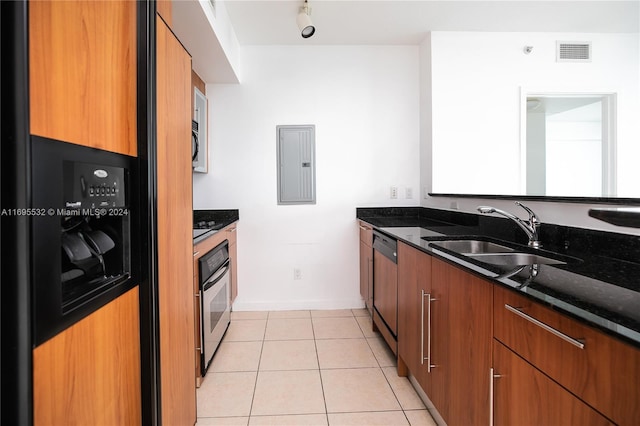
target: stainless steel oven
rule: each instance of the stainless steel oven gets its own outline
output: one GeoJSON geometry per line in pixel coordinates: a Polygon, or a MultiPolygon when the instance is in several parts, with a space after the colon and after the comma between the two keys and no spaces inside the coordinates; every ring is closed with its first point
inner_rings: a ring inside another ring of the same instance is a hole
{"type": "Polygon", "coordinates": [[[228,241],[224,241],[199,259],[199,271],[201,314],[201,343],[200,347],[201,355],[201,375],[205,375],[214,354],[219,345],[230,322],[231,291],[229,250],[228,241]]]}

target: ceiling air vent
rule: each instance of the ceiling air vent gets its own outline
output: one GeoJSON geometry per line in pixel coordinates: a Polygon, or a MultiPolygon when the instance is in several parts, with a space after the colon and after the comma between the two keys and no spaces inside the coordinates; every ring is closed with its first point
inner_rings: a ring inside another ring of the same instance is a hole
{"type": "Polygon", "coordinates": [[[557,41],[557,52],[556,58],[557,62],[591,62],[591,42],[563,42],[557,41]]]}

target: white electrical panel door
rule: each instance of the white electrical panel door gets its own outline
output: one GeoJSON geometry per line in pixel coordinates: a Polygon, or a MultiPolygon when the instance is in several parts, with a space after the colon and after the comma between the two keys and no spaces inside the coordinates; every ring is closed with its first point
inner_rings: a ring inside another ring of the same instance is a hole
{"type": "Polygon", "coordinates": [[[277,127],[278,188],[278,204],[315,204],[315,125],[283,125],[277,127]]]}

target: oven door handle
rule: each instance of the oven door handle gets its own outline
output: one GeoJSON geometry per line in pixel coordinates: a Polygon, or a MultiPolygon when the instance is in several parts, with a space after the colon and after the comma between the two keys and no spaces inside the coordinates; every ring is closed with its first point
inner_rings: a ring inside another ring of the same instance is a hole
{"type": "Polygon", "coordinates": [[[202,292],[206,291],[213,286],[224,277],[224,276],[230,268],[230,263],[228,259],[202,286],[202,292]]]}

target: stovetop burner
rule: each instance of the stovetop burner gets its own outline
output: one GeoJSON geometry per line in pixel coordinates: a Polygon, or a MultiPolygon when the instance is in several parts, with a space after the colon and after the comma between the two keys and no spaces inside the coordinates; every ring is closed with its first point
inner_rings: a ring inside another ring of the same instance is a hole
{"type": "Polygon", "coordinates": [[[211,221],[200,221],[194,224],[193,228],[196,229],[210,229],[214,227],[215,225],[215,221],[211,221]]]}

